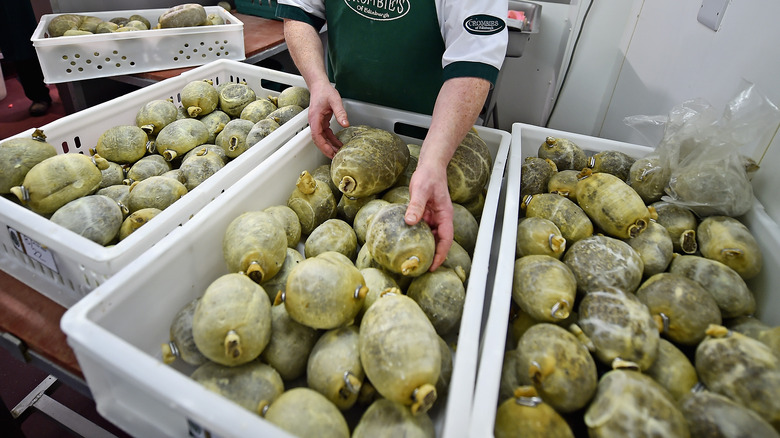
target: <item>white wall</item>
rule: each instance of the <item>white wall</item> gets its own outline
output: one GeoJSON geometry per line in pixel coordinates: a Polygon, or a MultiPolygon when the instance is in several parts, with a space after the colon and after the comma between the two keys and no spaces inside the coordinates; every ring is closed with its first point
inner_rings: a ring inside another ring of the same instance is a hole
{"type": "Polygon", "coordinates": [[[582,34],[574,52],[569,72],[560,92],[555,110],[551,116],[548,125],[560,129],[590,135],[596,135],[603,121],[630,42],[631,34],[636,22],[641,1],[611,0],[591,0],[593,4],[582,26],[582,34]]]}
{"type": "MultiPolygon", "coordinates": [[[[625,123],[624,118],[633,115],[666,116],[671,109],[685,101],[700,98],[708,102],[719,116],[726,105],[749,81],[776,105],[780,105],[780,29],[776,19],[780,14],[780,3],[775,0],[730,1],[717,32],[697,21],[702,0],[594,0],[594,6],[584,24],[584,32],[573,59],[569,76],[562,88],[556,108],[549,119],[548,127],[605,138],[655,146],[663,131],[658,129],[655,143],[646,141],[640,133],[625,123]]],[[[754,193],[775,223],[765,225],[767,232],[756,236],[764,247],[764,273],[758,287],[759,315],[773,326],[780,323],[778,301],[772,297],[777,288],[780,257],[776,256],[776,236],[780,234],[780,194],[775,188],[780,187],[780,140],[777,123],[770,123],[769,130],[773,138],[750,150],[741,151],[759,161],[761,168],[753,178],[754,193]]]]}
{"type": "MultiPolygon", "coordinates": [[[[780,12],[780,3],[775,0],[758,0],[730,2],[717,33],[697,21],[701,1],[661,0],[595,0],[595,4],[585,24],[585,30],[555,111],[550,119],[549,127],[623,141],[644,143],[643,139],[635,130],[624,123],[624,117],[634,115],[665,115],[676,105],[693,98],[703,98],[720,111],[742,86],[743,79],[751,82],[775,104],[780,104],[780,26],[776,23],[780,12]]],[[[780,197],[774,189],[780,185],[780,139],[776,136],[767,150],[750,151],[750,155],[761,160],[761,168],[754,178],[755,193],[773,219],[780,222],[780,197]]]]}
{"type": "Polygon", "coordinates": [[[511,132],[511,123],[518,122],[540,125],[546,121],[553,104],[562,66],[568,58],[569,40],[575,25],[582,1],[574,0],[573,5],[540,1],[532,2],[542,6],[539,27],[540,31],[531,35],[525,46],[522,56],[518,58],[506,58],[501,70],[496,89],[496,103],[498,110],[498,127],[511,132]]]}

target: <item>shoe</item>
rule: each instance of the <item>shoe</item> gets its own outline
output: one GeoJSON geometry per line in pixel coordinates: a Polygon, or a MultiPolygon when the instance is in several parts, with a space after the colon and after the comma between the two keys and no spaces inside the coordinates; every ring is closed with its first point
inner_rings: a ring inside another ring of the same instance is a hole
{"type": "Polygon", "coordinates": [[[51,106],[51,101],[39,101],[37,102],[33,102],[29,109],[29,114],[34,117],[41,116],[47,114],[51,106]]]}

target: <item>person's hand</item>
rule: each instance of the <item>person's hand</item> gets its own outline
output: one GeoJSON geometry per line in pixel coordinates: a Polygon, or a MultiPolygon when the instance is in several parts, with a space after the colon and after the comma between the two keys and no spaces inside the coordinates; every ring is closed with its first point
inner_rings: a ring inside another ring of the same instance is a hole
{"type": "Polygon", "coordinates": [[[343,106],[340,94],[330,83],[323,83],[322,85],[314,87],[310,92],[310,96],[309,113],[308,117],[312,135],[312,139],[319,150],[331,160],[342,145],[330,127],[330,120],[335,113],[337,122],[343,127],[348,127],[349,125],[346,112],[343,106]]]}
{"type": "Polygon", "coordinates": [[[405,216],[405,222],[409,225],[414,225],[422,219],[431,227],[436,241],[436,249],[434,259],[430,268],[431,272],[438,268],[445,260],[453,241],[454,230],[453,221],[453,208],[447,184],[446,168],[432,167],[419,167],[413,174],[409,184],[410,200],[405,216]]]}

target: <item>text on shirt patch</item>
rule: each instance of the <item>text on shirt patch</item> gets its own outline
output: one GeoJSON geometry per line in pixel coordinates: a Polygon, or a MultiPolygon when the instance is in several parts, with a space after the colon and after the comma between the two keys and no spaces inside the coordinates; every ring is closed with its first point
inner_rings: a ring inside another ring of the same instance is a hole
{"type": "Polygon", "coordinates": [[[410,0],[344,0],[348,7],[363,17],[374,20],[385,21],[395,20],[402,17],[407,14],[410,8],[410,0]]]}
{"type": "Polygon", "coordinates": [[[504,20],[494,16],[482,14],[469,16],[465,19],[463,24],[465,29],[471,34],[484,35],[492,35],[500,32],[505,28],[505,24],[504,20]]]}

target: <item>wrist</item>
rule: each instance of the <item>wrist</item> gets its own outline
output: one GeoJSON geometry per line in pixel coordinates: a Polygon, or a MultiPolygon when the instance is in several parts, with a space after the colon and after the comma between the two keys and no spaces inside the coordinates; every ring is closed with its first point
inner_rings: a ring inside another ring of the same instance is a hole
{"type": "Polygon", "coordinates": [[[421,152],[416,169],[421,170],[427,174],[436,175],[446,175],[446,172],[450,157],[445,156],[441,154],[429,153],[424,153],[422,150],[421,152]]]}
{"type": "Polygon", "coordinates": [[[326,92],[333,88],[331,83],[326,76],[321,76],[323,77],[312,78],[308,84],[310,91],[314,93],[319,93],[326,92]]]}

